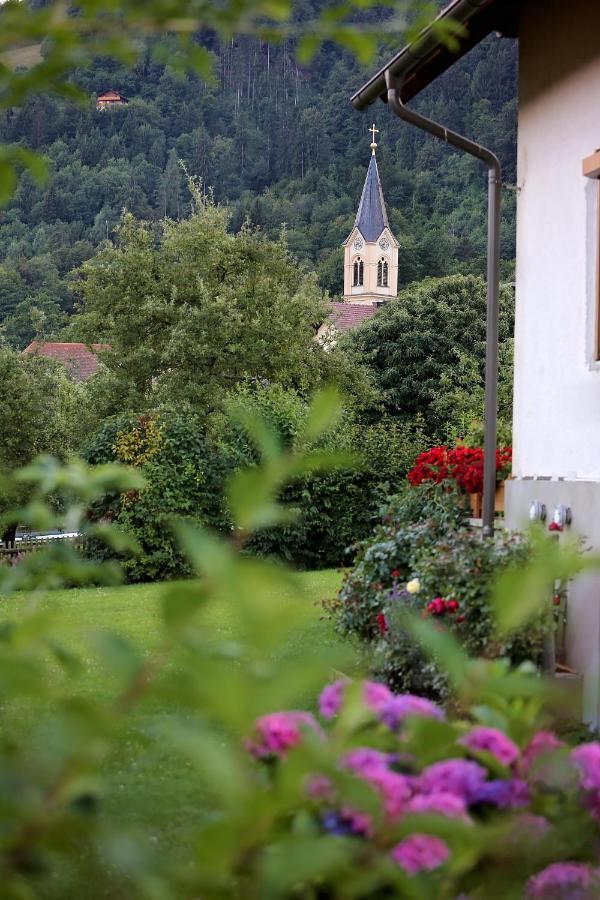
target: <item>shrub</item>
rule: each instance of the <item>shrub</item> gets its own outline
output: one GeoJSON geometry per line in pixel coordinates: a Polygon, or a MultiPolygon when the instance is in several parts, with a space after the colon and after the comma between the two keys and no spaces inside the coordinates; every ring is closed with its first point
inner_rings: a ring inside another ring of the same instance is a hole
{"type": "Polygon", "coordinates": [[[500,531],[491,539],[485,539],[468,527],[460,495],[431,484],[407,491],[394,501],[372,539],[362,544],[353,569],[345,578],[339,597],[329,608],[341,633],[359,640],[373,670],[395,689],[441,698],[447,695],[447,683],[434,661],[427,661],[406,623],[407,611],[422,616],[435,616],[444,627],[456,634],[463,646],[475,656],[497,657],[506,655],[514,664],[529,660],[540,663],[544,639],[551,628],[550,613],[541,615],[523,631],[502,642],[496,640],[489,600],[494,579],[502,568],[527,561],[530,550],[528,543],[522,536],[500,531]],[[413,579],[413,593],[404,586],[413,579]]]}
{"type": "MultiPolygon", "coordinates": [[[[357,421],[351,409],[346,408],[338,422],[315,445],[318,449],[355,455],[356,464],[323,473],[307,473],[293,479],[283,488],[280,499],[298,513],[292,523],[257,531],[248,544],[248,550],[261,556],[274,556],[307,568],[331,567],[347,562],[347,548],[366,537],[372,529],[382,502],[389,493],[398,489],[423,442],[422,430],[418,421],[412,427],[386,418],[375,424],[368,425],[357,421]]],[[[214,417],[212,429],[216,444],[232,466],[256,464],[259,457],[252,436],[240,421],[240,407],[243,411],[242,421],[249,415],[260,415],[278,436],[282,446],[288,450],[310,449],[302,444],[308,408],[306,401],[295,392],[272,385],[259,385],[249,388],[242,388],[231,394],[225,406],[225,414],[214,417]]]]}
{"type": "MultiPolygon", "coordinates": [[[[277,792],[298,785],[297,803],[304,809],[303,832],[345,842],[364,876],[365,890],[350,895],[364,898],[397,897],[522,897],[546,900],[589,900],[600,895],[600,877],[594,845],[599,836],[600,744],[590,742],[571,751],[553,732],[497,717],[502,724],[491,727],[486,723],[490,709],[473,710],[467,719],[447,721],[442,708],[419,696],[393,694],[385,685],[369,681],[358,684],[342,680],[326,686],[318,703],[324,727],[309,713],[297,711],[266,714],[256,721],[246,748],[265,769],[267,792],[277,792]],[[297,771],[305,771],[304,783],[297,771]]],[[[341,868],[333,866],[331,874],[319,882],[319,897],[347,896],[341,868]]]]}
{"type": "MultiPolygon", "coordinates": [[[[175,539],[172,523],[178,517],[227,531],[228,525],[223,508],[223,486],[228,462],[216,453],[199,420],[191,416],[182,417],[175,414],[161,413],[123,416],[106,422],[92,439],[85,451],[86,461],[92,464],[119,462],[139,469],[146,481],[143,489],[122,494],[111,492],[91,507],[90,516],[95,520],[110,520],[139,544],[140,552],[135,555],[127,554],[121,561],[128,580],[134,582],[186,576],[191,571],[175,539]]],[[[90,552],[102,559],[109,552],[95,542],[90,545],[90,552]]]]}

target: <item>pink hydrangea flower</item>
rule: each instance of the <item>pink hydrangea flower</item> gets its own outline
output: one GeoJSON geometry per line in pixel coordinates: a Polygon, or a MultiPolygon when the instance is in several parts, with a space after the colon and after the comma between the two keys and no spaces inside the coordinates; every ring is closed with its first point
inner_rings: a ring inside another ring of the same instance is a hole
{"type": "Polygon", "coordinates": [[[258,758],[265,758],[275,756],[283,757],[288,750],[300,743],[303,729],[307,727],[320,734],[320,729],[313,716],[308,713],[300,711],[291,711],[268,714],[258,719],[255,724],[253,737],[246,742],[246,746],[250,753],[258,758]]]}
{"type": "Polygon", "coordinates": [[[451,759],[432,764],[423,771],[418,781],[419,789],[424,793],[448,792],[461,796],[467,805],[475,801],[487,776],[486,770],[476,762],[462,759],[451,759]]]}
{"type": "Polygon", "coordinates": [[[412,792],[411,781],[408,777],[392,771],[388,767],[389,763],[393,758],[388,755],[369,748],[361,748],[347,753],[343,760],[343,765],[378,791],[382,798],[384,811],[391,818],[396,818],[401,815],[412,792]]]}
{"type": "Polygon", "coordinates": [[[392,859],[409,874],[413,875],[426,870],[428,871],[436,869],[443,865],[448,859],[450,854],[447,844],[441,839],[431,835],[419,834],[413,834],[396,845],[391,852],[392,859]]]}
{"type": "Polygon", "coordinates": [[[321,693],[318,702],[320,714],[326,719],[330,719],[336,716],[342,706],[344,691],[348,681],[344,679],[340,679],[325,687],[321,693]]]}
{"type": "Polygon", "coordinates": [[[378,682],[366,681],[363,684],[363,699],[366,706],[374,712],[378,713],[394,696],[390,690],[384,685],[378,682]]]}
{"type": "Polygon", "coordinates": [[[411,798],[408,802],[405,808],[405,813],[422,814],[438,814],[449,818],[460,819],[466,821],[470,821],[464,799],[456,794],[442,791],[437,793],[425,794],[419,794],[411,798]]]}
{"type": "Polygon", "coordinates": [[[531,878],[528,883],[528,897],[538,900],[582,900],[596,896],[600,882],[596,874],[588,864],[568,862],[559,862],[549,866],[537,875],[531,878]]]}
{"type": "Polygon", "coordinates": [[[317,800],[332,800],[335,795],[335,789],[330,779],[326,776],[322,774],[318,774],[310,777],[306,789],[307,795],[311,798],[317,800]]]}
{"type": "Polygon", "coordinates": [[[379,712],[379,719],[392,730],[397,730],[407,716],[416,715],[443,720],[445,716],[443,710],[431,701],[411,694],[394,696],[382,706],[379,712]]]}
{"type": "Polygon", "coordinates": [[[481,726],[473,729],[458,742],[470,750],[478,752],[483,751],[492,754],[503,766],[509,766],[519,758],[519,748],[502,732],[497,729],[481,726]]]}
{"type": "MultiPolygon", "coordinates": [[[[345,690],[350,681],[346,679],[341,679],[325,687],[321,693],[318,701],[320,714],[327,719],[334,718],[339,712],[343,703],[345,690]]],[[[371,711],[376,713],[395,696],[384,684],[364,680],[362,688],[362,700],[371,711]]]]}
{"type": "Polygon", "coordinates": [[[581,785],[586,790],[600,790],[600,742],[595,742],[584,744],[574,749],[571,753],[571,758],[575,763],[579,769],[581,774],[581,785]]]}
{"type": "Polygon", "coordinates": [[[522,755],[525,770],[528,771],[534,761],[539,757],[553,752],[563,747],[563,743],[553,732],[545,731],[538,731],[525,748],[522,755]]]}
{"type": "Polygon", "coordinates": [[[391,759],[390,755],[370,748],[358,748],[347,753],[342,760],[344,767],[349,769],[356,774],[360,776],[365,776],[374,770],[382,768],[387,768],[391,759]]]}

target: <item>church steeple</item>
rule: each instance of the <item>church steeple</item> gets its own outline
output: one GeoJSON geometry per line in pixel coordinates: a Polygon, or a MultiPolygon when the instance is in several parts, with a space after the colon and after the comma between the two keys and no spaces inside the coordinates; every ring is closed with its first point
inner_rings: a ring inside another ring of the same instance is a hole
{"type": "Polygon", "coordinates": [[[370,161],[352,232],[344,243],[345,253],[344,301],[373,304],[394,297],[397,293],[398,269],[398,244],[390,229],[376,159],[377,144],[374,137],[378,131],[374,124],[370,130],[372,136],[370,161]]]}

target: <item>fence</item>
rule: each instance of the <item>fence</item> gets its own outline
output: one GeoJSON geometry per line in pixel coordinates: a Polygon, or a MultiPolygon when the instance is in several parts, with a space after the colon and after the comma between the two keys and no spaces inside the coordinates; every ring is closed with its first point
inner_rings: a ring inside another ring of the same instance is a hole
{"type": "Polygon", "coordinates": [[[72,547],[79,549],[83,548],[84,544],[84,538],[79,535],[75,537],[56,537],[40,539],[23,540],[0,544],[0,564],[6,562],[10,563],[17,560],[24,555],[28,555],[38,551],[52,544],[63,544],[67,543],[72,547]]]}

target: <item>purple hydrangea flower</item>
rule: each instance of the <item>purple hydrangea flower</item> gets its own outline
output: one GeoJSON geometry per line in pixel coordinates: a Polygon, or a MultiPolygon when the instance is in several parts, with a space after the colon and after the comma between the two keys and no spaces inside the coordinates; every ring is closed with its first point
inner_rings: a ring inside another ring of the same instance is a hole
{"type": "Polygon", "coordinates": [[[246,741],[246,747],[256,758],[267,758],[275,756],[283,757],[288,750],[300,743],[303,728],[309,727],[321,735],[321,730],[311,714],[300,711],[270,713],[258,719],[255,724],[253,737],[246,741]]]}
{"type": "Polygon", "coordinates": [[[473,729],[458,742],[472,751],[484,751],[491,754],[504,766],[510,766],[519,756],[519,748],[502,732],[497,729],[481,726],[473,729]]]}
{"type": "Polygon", "coordinates": [[[597,891],[600,885],[597,873],[593,871],[589,865],[581,863],[565,862],[559,862],[549,866],[537,875],[531,878],[528,883],[528,897],[538,900],[582,900],[598,896],[597,891]]]}
{"type": "Polygon", "coordinates": [[[396,845],[391,852],[392,859],[409,874],[413,875],[426,870],[430,871],[439,868],[448,860],[450,854],[447,844],[442,840],[432,835],[418,834],[413,834],[396,845]]]}
{"type": "Polygon", "coordinates": [[[477,763],[462,759],[451,759],[435,763],[424,769],[418,781],[419,789],[424,793],[448,792],[461,796],[467,805],[476,801],[482,786],[486,780],[487,774],[485,769],[477,763]]]}
{"type": "Polygon", "coordinates": [[[574,749],[571,753],[571,758],[575,763],[579,769],[581,774],[581,785],[585,790],[596,791],[600,791],[600,742],[594,742],[592,743],[584,744],[574,749]]]}
{"type": "Polygon", "coordinates": [[[445,716],[443,710],[435,704],[424,698],[409,694],[394,696],[382,706],[379,712],[379,719],[392,730],[397,730],[405,718],[412,715],[418,715],[443,720],[445,716]]]}
{"type": "Polygon", "coordinates": [[[367,837],[373,834],[373,824],[370,816],[355,810],[349,807],[345,807],[338,811],[327,811],[321,816],[321,821],[325,830],[332,834],[340,836],[356,836],[367,837]]]}
{"type": "Polygon", "coordinates": [[[469,822],[466,805],[463,798],[453,793],[440,791],[440,792],[428,794],[419,794],[410,799],[405,808],[405,813],[422,814],[437,814],[450,818],[461,819],[469,822]]]}
{"type": "Polygon", "coordinates": [[[487,782],[482,785],[476,802],[481,803],[486,803],[503,809],[514,808],[520,808],[528,806],[530,799],[530,795],[528,785],[523,781],[519,779],[511,779],[507,780],[495,780],[487,782]]]}

